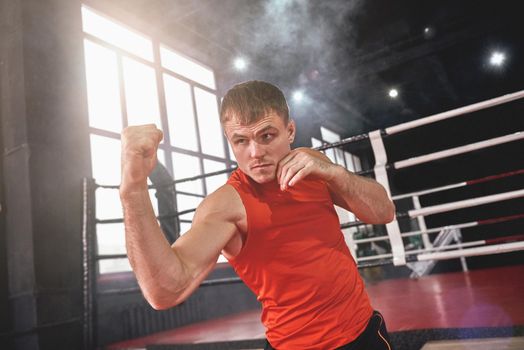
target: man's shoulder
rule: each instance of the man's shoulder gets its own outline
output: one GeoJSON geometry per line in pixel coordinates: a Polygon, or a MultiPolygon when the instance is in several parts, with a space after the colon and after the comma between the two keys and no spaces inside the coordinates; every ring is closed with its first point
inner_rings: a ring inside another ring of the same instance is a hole
{"type": "Polygon", "coordinates": [[[238,193],[234,187],[234,186],[229,183],[226,183],[207,196],[203,201],[213,204],[221,204],[221,205],[225,204],[225,201],[233,201],[240,200],[238,193]]]}
{"type": "Polygon", "coordinates": [[[210,214],[218,214],[228,216],[235,216],[242,215],[245,213],[243,204],[239,194],[231,184],[224,184],[205,198],[198,207],[198,211],[210,214]]]}

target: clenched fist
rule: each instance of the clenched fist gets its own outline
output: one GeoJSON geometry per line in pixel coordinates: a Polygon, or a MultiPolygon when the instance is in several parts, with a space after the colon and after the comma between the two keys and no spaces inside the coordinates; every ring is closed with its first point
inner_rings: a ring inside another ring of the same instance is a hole
{"type": "Polygon", "coordinates": [[[282,190],[288,189],[286,188],[292,186],[304,178],[308,176],[319,178],[326,181],[330,181],[335,175],[337,166],[331,162],[329,158],[321,152],[308,148],[301,147],[293,150],[279,162],[276,176],[282,190]]]}
{"type": "Polygon", "coordinates": [[[157,152],[158,146],[163,137],[162,131],[156,128],[154,124],[137,126],[131,126],[124,129],[121,136],[122,146],[121,160],[122,180],[120,188],[121,193],[137,191],[147,189],[147,178],[156,165],[157,159],[157,152]]]}

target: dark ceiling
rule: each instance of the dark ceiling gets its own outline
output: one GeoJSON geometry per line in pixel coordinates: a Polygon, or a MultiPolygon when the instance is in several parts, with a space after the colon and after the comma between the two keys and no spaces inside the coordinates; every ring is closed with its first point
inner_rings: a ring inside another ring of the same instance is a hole
{"type": "Polygon", "coordinates": [[[289,98],[296,89],[302,89],[305,97],[300,104],[290,100],[293,117],[332,127],[344,137],[392,125],[524,89],[524,22],[521,1],[456,1],[386,0],[351,1],[339,0],[324,1],[286,0],[160,0],[156,1],[134,0],[114,0],[114,4],[138,15],[161,32],[172,33],[189,46],[193,45],[208,58],[205,62],[216,69],[221,93],[236,82],[252,79],[268,80],[282,87],[289,98]],[[489,57],[495,49],[507,55],[503,67],[494,67],[489,64],[489,57]],[[238,56],[244,56],[250,64],[244,72],[235,71],[232,61],[238,56]],[[387,93],[392,87],[400,91],[397,99],[391,99],[387,93]]]}

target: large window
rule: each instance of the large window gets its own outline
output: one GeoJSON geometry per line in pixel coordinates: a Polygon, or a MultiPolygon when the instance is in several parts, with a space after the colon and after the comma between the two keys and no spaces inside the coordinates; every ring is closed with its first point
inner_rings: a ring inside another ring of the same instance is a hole
{"type": "MultiPolygon", "coordinates": [[[[92,175],[97,183],[113,185],[120,183],[120,132],[126,126],[152,123],[164,132],[165,137],[159,148],[158,158],[175,179],[179,179],[228,168],[232,163],[220,126],[214,72],[204,65],[128,27],[109,18],[86,6],[82,6],[82,11],[92,166],[92,175]]],[[[194,209],[206,195],[225,182],[226,174],[201,180],[176,184],[177,210],[194,209]]],[[[98,254],[121,254],[125,252],[123,224],[97,224],[98,254]]],[[[97,200],[97,219],[121,218],[122,213],[117,190],[98,189],[96,194],[97,200]]],[[[106,259],[100,261],[100,272],[105,273],[131,270],[127,259],[106,259]]],[[[180,230],[183,234],[190,226],[192,213],[181,216],[180,230]]],[[[151,198],[157,214],[156,200],[151,190],[151,198]]]]}

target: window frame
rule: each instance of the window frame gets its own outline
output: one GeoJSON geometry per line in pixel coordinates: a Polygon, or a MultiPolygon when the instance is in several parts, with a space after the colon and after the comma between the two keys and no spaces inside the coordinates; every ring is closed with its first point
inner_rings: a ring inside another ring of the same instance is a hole
{"type": "MultiPolygon", "coordinates": [[[[217,92],[215,70],[208,66],[172,48],[146,33],[134,29],[87,4],[83,3],[81,6],[82,10],[86,9],[96,15],[101,16],[117,25],[136,33],[150,40],[153,51],[153,60],[149,61],[118,46],[108,42],[83,30],[82,40],[98,45],[115,53],[120,105],[121,123],[123,129],[128,126],[128,115],[126,99],[123,62],[124,58],[129,59],[153,69],[156,84],[160,122],[159,128],[164,131],[164,139],[158,149],[163,151],[165,156],[165,166],[167,170],[174,179],[173,162],[173,153],[197,157],[198,161],[200,174],[204,174],[204,161],[206,160],[223,163],[225,168],[230,168],[236,164],[231,155],[225,136],[221,133],[223,148],[224,158],[202,152],[201,130],[195,96],[195,89],[200,89],[215,96],[216,100],[216,107],[218,112],[220,101],[217,92]],[[164,75],[177,79],[189,85],[191,93],[191,102],[197,140],[197,151],[172,145],[170,133],[165,90],[164,75]],[[162,65],[160,51],[161,47],[168,49],[186,58],[203,67],[212,71],[215,84],[215,89],[194,81],[167,68],[162,65]]],[[[120,140],[120,133],[94,127],[89,122],[88,131],[88,138],[94,135],[115,140],[120,140]]],[[[209,194],[205,179],[201,179],[203,193],[193,193],[185,191],[178,191],[174,187],[174,195],[176,199],[178,194],[203,198],[209,194]]],[[[97,277],[107,280],[109,274],[119,278],[127,275],[132,276],[132,271],[124,271],[100,273],[97,265],[97,277]]],[[[177,228],[180,232],[180,223],[186,223],[190,220],[181,219],[177,228]]],[[[84,66],[84,70],[87,79],[87,61],[84,66]]],[[[178,204],[175,208],[177,211],[178,204]]],[[[91,154],[91,158],[95,155],[91,154]]]]}

